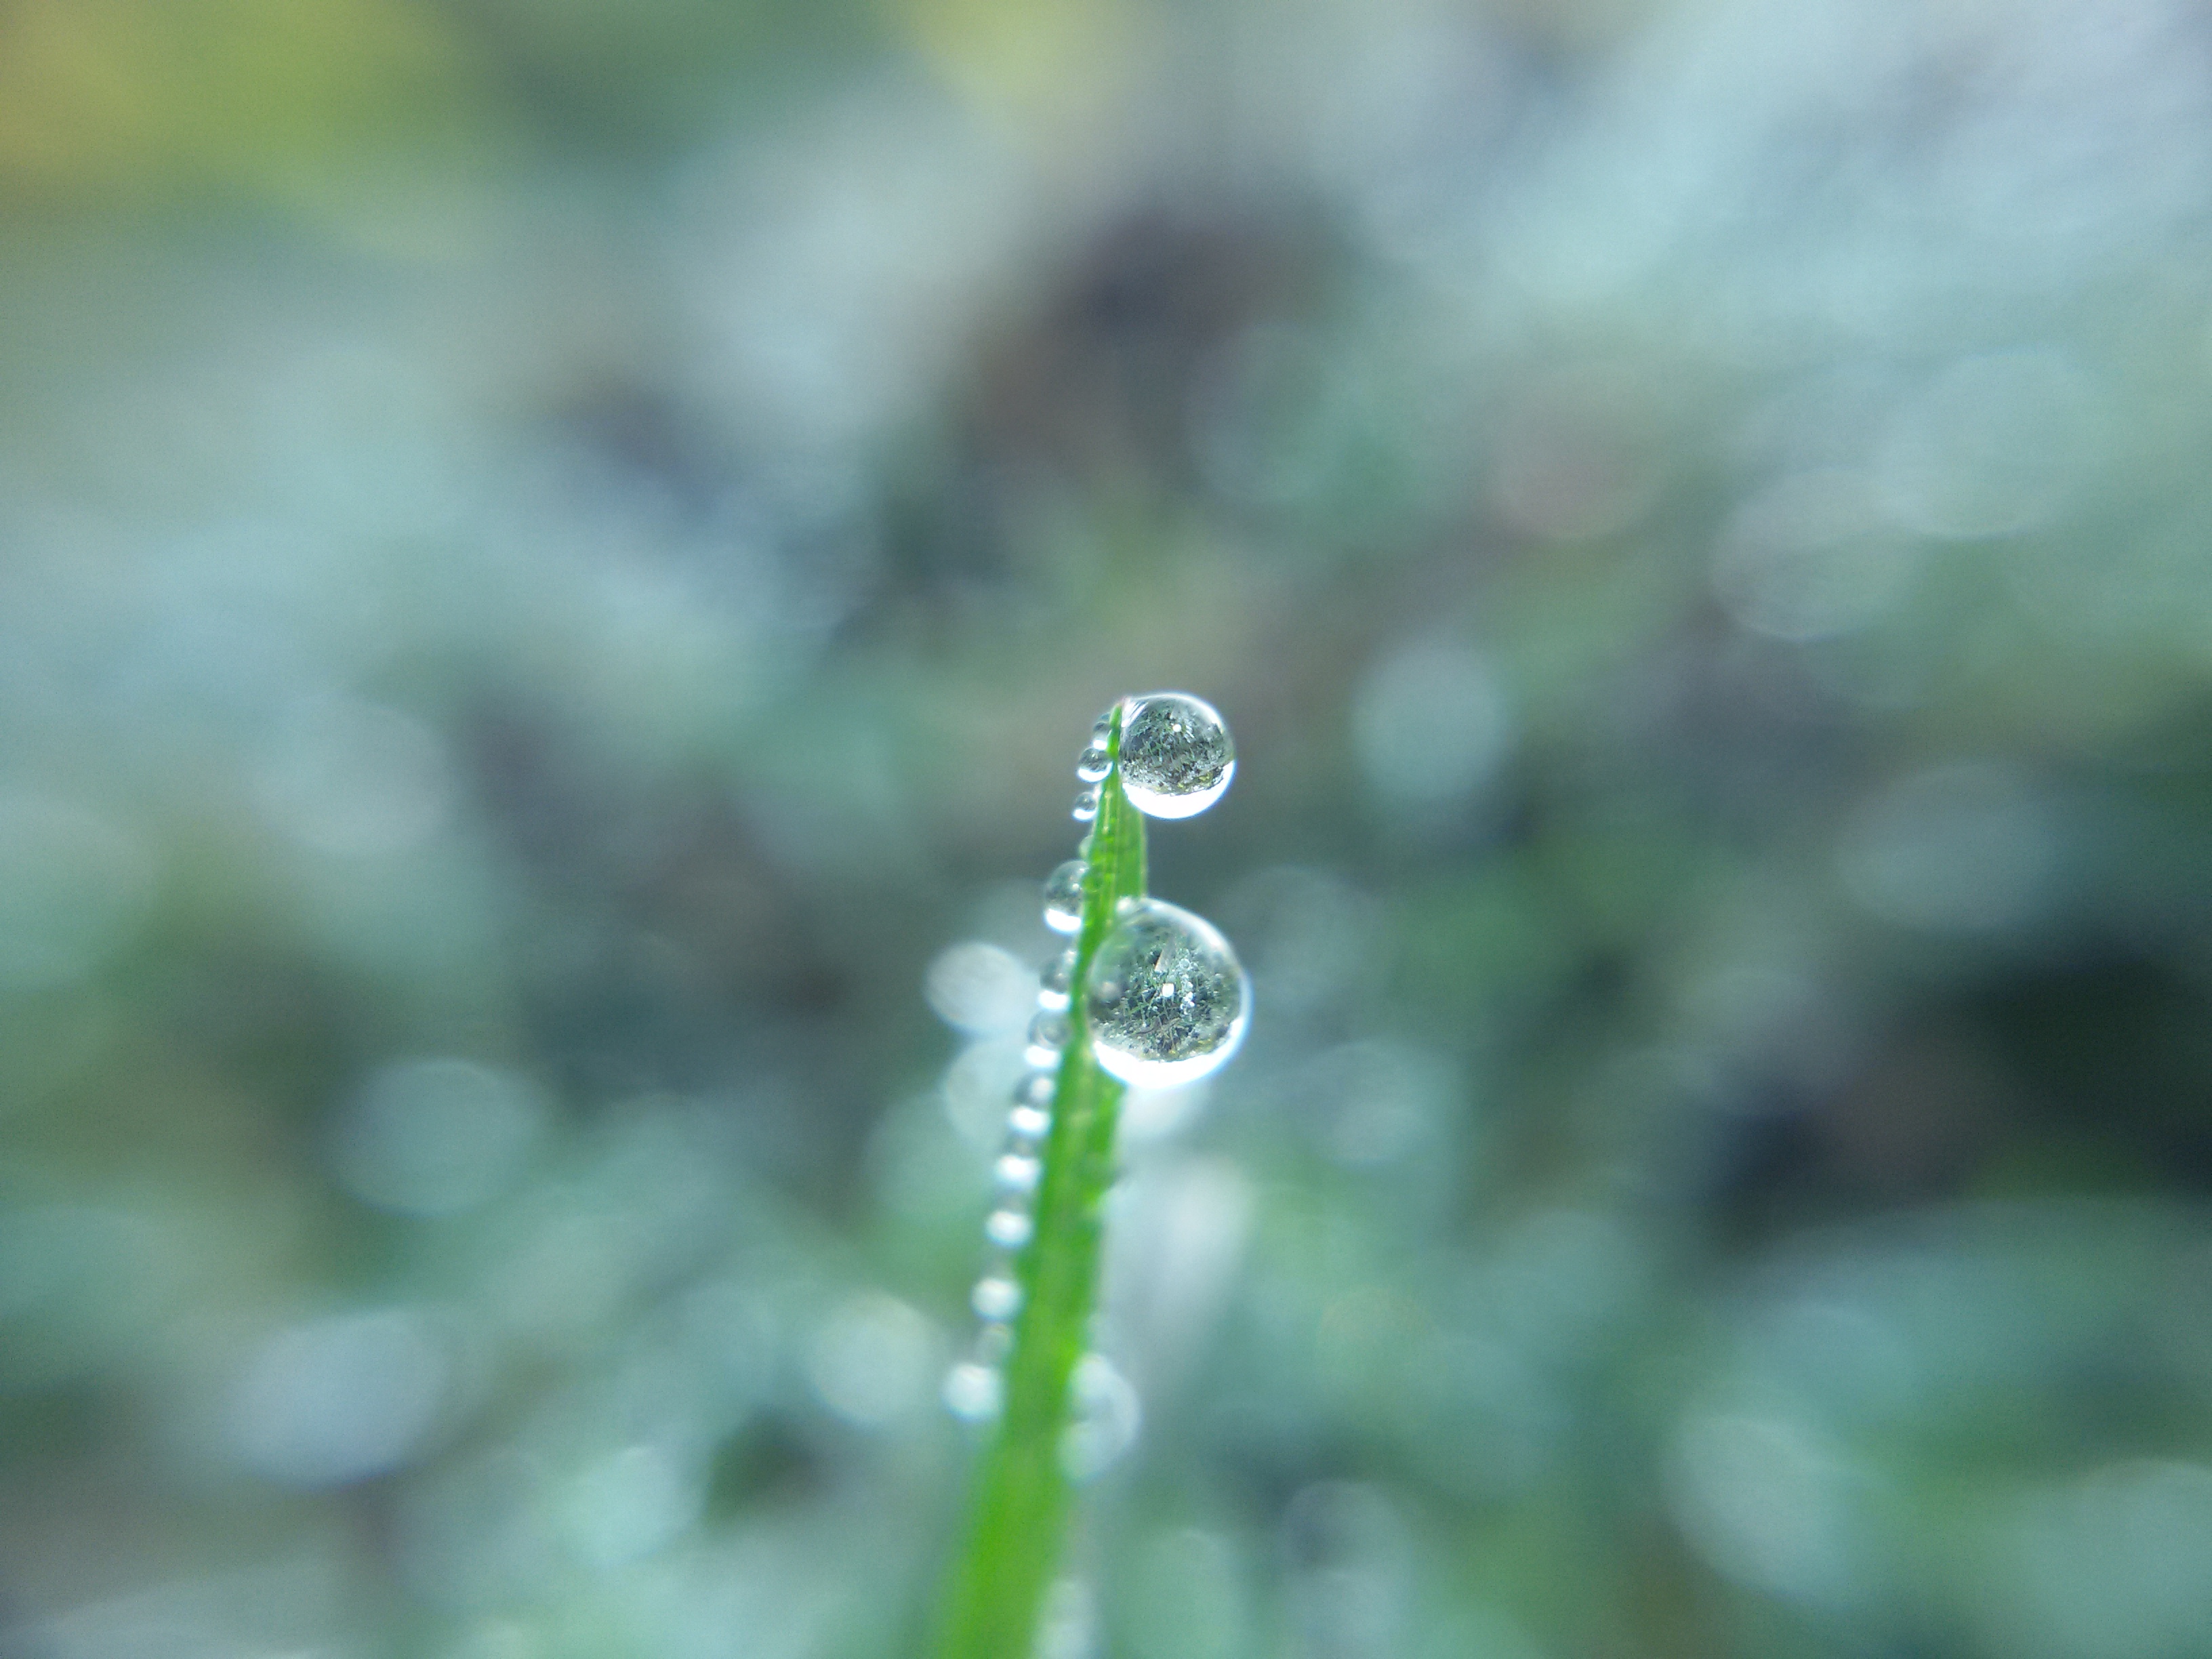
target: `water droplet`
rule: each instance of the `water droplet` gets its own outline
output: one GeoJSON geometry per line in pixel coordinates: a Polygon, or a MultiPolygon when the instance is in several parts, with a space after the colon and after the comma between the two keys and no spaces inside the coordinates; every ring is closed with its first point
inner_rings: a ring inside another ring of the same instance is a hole
{"type": "Polygon", "coordinates": [[[1192,1081],[1217,1069],[1234,1052],[1249,1023],[1250,991],[1243,972],[1226,939],[1204,918],[1158,899],[1143,899],[1128,907],[1103,943],[1092,966],[1085,1001],[1085,1019],[1100,1066],[1116,1078],[1137,1086],[1160,1087],[1192,1081]]]}
{"type": "Polygon", "coordinates": [[[1095,819],[1099,809],[1101,798],[1099,791],[1095,787],[1086,787],[1078,793],[1072,809],[1072,816],[1077,822],[1088,823],[1095,819]]]}
{"type": "Polygon", "coordinates": [[[982,1422],[995,1417],[1002,1407],[1003,1377],[994,1366],[972,1360],[955,1364],[947,1374],[943,1391],[944,1401],[950,1412],[964,1421],[982,1422]]]}
{"type": "Polygon", "coordinates": [[[1073,1419],[1061,1436],[1061,1464],[1070,1478],[1080,1482],[1103,1472],[1135,1443],[1141,1425],[1141,1405],[1134,1389],[1103,1356],[1091,1352],[1078,1363],[1071,1383],[1073,1419]]]}
{"type": "Polygon", "coordinates": [[[1076,775],[1079,781],[1086,784],[1096,784],[1103,781],[1109,769],[1111,763],[1108,750],[1102,744],[1094,743],[1080,752],[1076,765],[1076,775]]]}
{"type": "Polygon", "coordinates": [[[1102,1650],[1097,1595],[1087,1583],[1067,1577],[1056,1581],[1046,1593],[1039,1612],[1032,1659],[1093,1659],[1102,1650]]]}
{"type": "Polygon", "coordinates": [[[1179,818],[1193,815],[1212,805],[1229,787],[1235,769],[1234,750],[1226,726],[1216,710],[1202,701],[1182,693],[1160,693],[1137,699],[1124,722],[1120,750],[1121,781],[1132,805],[1153,817],[1179,818]]]}
{"type": "Polygon", "coordinates": [[[1026,1106],[1042,1109],[1049,1107],[1056,1092],[1056,1079],[1049,1070],[1029,1073],[1017,1086],[1012,1096],[1017,1106],[1026,1106]]]}
{"type": "Polygon", "coordinates": [[[1034,1226],[1031,1218],[1024,1211],[1010,1207],[994,1211],[985,1223],[985,1236],[994,1244],[1009,1250],[1018,1250],[1026,1244],[1033,1235],[1034,1226]]]}
{"type": "Polygon", "coordinates": [[[1056,1057],[1066,1047],[1070,1035],[1069,1021],[1064,1013],[1050,1010],[1040,1010],[1032,1019],[1029,1030],[1029,1041],[1032,1049],[1043,1049],[1056,1057]]]}
{"type": "Polygon", "coordinates": [[[1010,1152],[998,1159],[994,1170],[994,1180],[1000,1189],[1010,1194],[1027,1194],[1036,1189],[1041,1173],[1041,1163],[1036,1158],[1017,1152],[1010,1152]]]}
{"type": "Polygon", "coordinates": [[[1063,1010],[1069,1006],[1072,981],[1076,963],[1076,951],[1072,946],[1046,964],[1040,975],[1036,1001],[1041,1007],[1049,1010],[1063,1010]]]}
{"type": "Polygon", "coordinates": [[[1081,926],[1085,884],[1089,866],[1081,860],[1071,860],[1058,866],[1045,881],[1043,891],[1043,919],[1048,927],[1062,933],[1074,933],[1081,926]]]}
{"type": "Polygon", "coordinates": [[[1023,1299],[1023,1288],[1012,1279],[1000,1275],[991,1275],[980,1279],[975,1286],[971,1297],[971,1304],[978,1316],[987,1320],[1001,1321],[1010,1319],[1019,1310],[1023,1299]]]}
{"type": "Polygon", "coordinates": [[[1043,1109],[1025,1105],[1015,1107],[1009,1115],[1007,1127],[1009,1137],[1015,1141],[1032,1144],[1042,1139],[1050,1127],[1050,1114],[1043,1109]]]}
{"type": "Polygon", "coordinates": [[[1120,704],[1116,704],[1100,715],[1094,723],[1091,734],[1091,745],[1102,748],[1107,745],[1112,737],[1114,715],[1120,704]]]}

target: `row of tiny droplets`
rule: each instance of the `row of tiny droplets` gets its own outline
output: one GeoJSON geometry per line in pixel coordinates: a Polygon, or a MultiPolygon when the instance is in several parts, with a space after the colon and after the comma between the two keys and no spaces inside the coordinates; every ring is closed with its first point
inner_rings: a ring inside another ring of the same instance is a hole
{"type": "MultiPolygon", "coordinates": [[[[965,1420],[981,1421],[995,1416],[1003,1401],[1003,1364],[1012,1345],[1012,1322],[1020,1310],[1024,1291],[1015,1272],[1015,1260],[1034,1234],[1033,1200],[1042,1173],[1042,1147],[1050,1126],[1057,1072],[1071,1032],[1069,1008],[1077,951],[1071,943],[1043,967],[1025,1057],[1029,1069],[1014,1090],[1005,1139],[992,1170],[996,1201],[985,1224],[988,1261],[969,1298],[980,1324],[969,1356],[953,1366],[945,1381],[945,1399],[951,1411],[965,1420]]],[[[1081,927],[1087,859],[1079,855],[1057,867],[1044,884],[1043,920],[1054,933],[1073,936],[1081,927]]],[[[1088,825],[1099,812],[1102,784],[1109,771],[1113,710],[1098,719],[1074,769],[1082,787],[1072,808],[1074,820],[1088,825]]],[[[1091,836],[1087,830],[1077,850],[1087,855],[1091,836]]]]}

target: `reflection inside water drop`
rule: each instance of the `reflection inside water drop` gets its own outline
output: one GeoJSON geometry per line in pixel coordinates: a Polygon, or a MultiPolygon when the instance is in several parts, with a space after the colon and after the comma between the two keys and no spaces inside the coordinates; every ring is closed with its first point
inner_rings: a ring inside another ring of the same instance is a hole
{"type": "Polygon", "coordinates": [[[1043,920],[1048,927],[1063,933],[1073,933],[1080,927],[1084,899],[1084,885],[1089,866],[1080,859],[1069,860],[1058,866],[1045,881],[1043,891],[1043,920]]]}
{"type": "Polygon", "coordinates": [[[1234,750],[1225,724],[1217,711],[1203,701],[1182,693],[1158,693],[1133,701],[1125,718],[1120,745],[1120,778],[1130,803],[1149,816],[1173,818],[1188,817],[1208,808],[1227,788],[1235,771],[1234,750]]]}
{"type": "Polygon", "coordinates": [[[1226,939],[1204,919],[1162,900],[1145,899],[1129,903],[1099,948],[1085,995],[1085,1020],[1099,1063],[1109,1073],[1132,1085],[1159,1087],[1193,1081],[1215,1070],[1234,1053],[1249,1021],[1249,995],[1246,977],[1226,939]]]}
{"type": "Polygon", "coordinates": [[[1032,1021],[1024,1056],[1027,1064],[1042,1071],[1049,1071],[1058,1066],[1071,1035],[1070,1023],[1066,1013],[1049,1011],[1040,1011],[1032,1021]]]}
{"type": "Polygon", "coordinates": [[[1051,1011],[1065,1010],[1069,1005],[1071,987],[1076,958],[1075,950],[1072,946],[1048,963],[1040,973],[1036,1000],[1040,1007],[1051,1011]]]}

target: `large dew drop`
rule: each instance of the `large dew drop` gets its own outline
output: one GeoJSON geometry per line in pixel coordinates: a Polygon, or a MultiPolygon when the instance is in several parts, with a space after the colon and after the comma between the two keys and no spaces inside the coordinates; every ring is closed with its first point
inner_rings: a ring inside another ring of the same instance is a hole
{"type": "Polygon", "coordinates": [[[1240,1042],[1249,1021],[1249,994],[1246,977],[1226,939],[1206,920],[1172,904],[1150,898],[1128,902],[1092,963],[1085,1004],[1085,1021],[1099,1064],[1110,1074],[1134,1086],[1163,1087],[1196,1080],[1224,1064],[1240,1042]]]}
{"type": "Polygon", "coordinates": [[[1235,769],[1234,749],[1226,726],[1217,711],[1201,700],[1180,693],[1157,693],[1131,701],[1125,715],[1119,752],[1121,780],[1130,803],[1149,816],[1174,819],[1191,816],[1212,805],[1229,787],[1235,769]]]}

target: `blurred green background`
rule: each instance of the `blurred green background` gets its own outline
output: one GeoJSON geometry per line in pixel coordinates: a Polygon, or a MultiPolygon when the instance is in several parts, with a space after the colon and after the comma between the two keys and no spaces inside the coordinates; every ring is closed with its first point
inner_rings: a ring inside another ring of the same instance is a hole
{"type": "Polygon", "coordinates": [[[1219,922],[1252,970],[1258,1012],[1239,1061],[1198,1093],[1133,1101],[1104,1340],[1142,1401],[1135,1442],[1094,1482],[1042,1652],[1055,1659],[2172,1657],[2212,1648],[2212,31],[2183,0],[0,0],[0,1650],[13,1659],[850,1659],[913,1654],[971,1448],[937,1394],[968,1333],[990,1152],[1043,933],[1034,884],[1072,848],[1072,757],[1111,696],[1177,686],[1222,708],[1242,756],[1224,804],[1154,834],[1154,889],[1219,922]]]}

